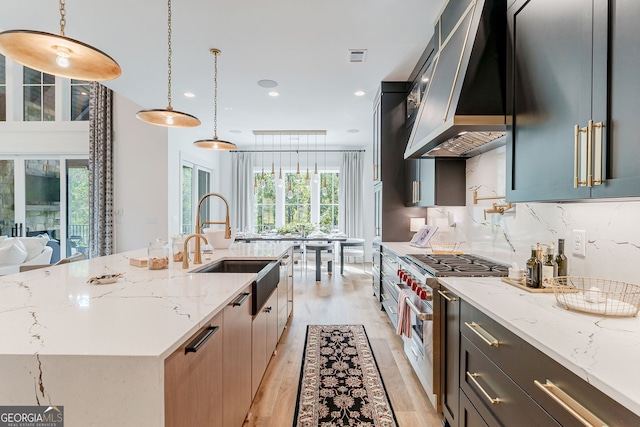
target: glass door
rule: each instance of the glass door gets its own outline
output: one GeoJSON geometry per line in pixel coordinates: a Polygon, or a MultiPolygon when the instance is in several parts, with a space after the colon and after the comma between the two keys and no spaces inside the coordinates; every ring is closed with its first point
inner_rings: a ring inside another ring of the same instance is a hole
{"type": "MultiPolygon", "coordinates": [[[[198,202],[202,196],[211,191],[211,182],[212,172],[211,170],[187,161],[183,161],[182,170],[182,194],[181,201],[182,205],[181,214],[181,230],[183,234],[189,234],[194,233],[196,225],[197,211],[198,202]]],[[[200,216],[201,222],[206,221],[210,221],[210,203],[204,203],[201,209],[200,216]]]]}
{"type": "Polygon", "coordinates": [[[61,258],[80,252],[87,254],[89,239],[89,198],[88,159],[66,159],[61,157],[41,158],[32,158],[24,156],[16,156],[11,158],[0,159],[0,235],[27,237],[37,236],[46,233],[52,241],[50,245],[55,249],[50,262],[55,263],[61,258]]]}

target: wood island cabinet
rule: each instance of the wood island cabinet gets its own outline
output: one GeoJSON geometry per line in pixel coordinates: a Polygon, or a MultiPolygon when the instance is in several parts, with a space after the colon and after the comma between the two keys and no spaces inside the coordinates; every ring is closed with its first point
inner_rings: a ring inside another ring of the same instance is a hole
{"type": "Polygon", "coordinates": [[[640,81],[636,76],[640,63],[636,25],[640,17],[640,2],[632,0],[567,0],[560,2],[549,0],[519,0],[512,3],[507,14],[509,32],[507,98],[508,121],[507,130],[507,201],[547,201],[640,196],[640,170],[637,166],[637,159],[640,155],[640,143],[634,116],[640,107],[640,81]]]}
{"type": "Polygon", "coordinates": [[[200,426],[223,427],[223,364],[223,313],[221,312],[196,333],[165,360],[165,427],[200,426]]]}
{"type": "Polygon", "coordinates": [[[252,358],[251,366],[252,388],[252,399],[254,398],[276,346],[278,338],[278,291],[276,288],[259,312],[254,316],[252,326],[252,346],[251,350],[252,358]]]}
{"type": "Polygon", "coordinates": [[[243,423],[251,405],[252,397],[252,371],[251,367],[252,359],[252,319],[251,308],[252,304],[251,285],[250,285],[224,308],[224,317],[225,327],[223,337],[223,358],[224,362],[223,381],[223,426],[228,427],[240,427],[243,423]]]}

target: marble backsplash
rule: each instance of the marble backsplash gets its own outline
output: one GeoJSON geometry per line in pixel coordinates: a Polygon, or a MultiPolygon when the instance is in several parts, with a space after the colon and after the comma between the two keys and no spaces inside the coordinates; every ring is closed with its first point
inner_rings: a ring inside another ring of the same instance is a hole
{"type": "Polygon", "coordinates": [[[557,239],[564,238],[566,242],[565,252],[568,258],[568,274],[625,281],[640,285],[640,273],[634,262],[640,261],[640,227],[636,222],[640,217],[640,201],[617,201],[557,203],[517,203],[515,208],[502,214],[485,214],[483,210],[491,208],[493,202],[504,202],[504,200],[481,200],[473,205],[473,190],[477,189],[479,198],[505,195],[505,147],[501,147],[467,160],[466,182],[468,193],[465,207],[436,207],[427,209],[427,224],[439,226],[435,239],[457,242],[459,250],[483,255],[522,266],[530,255],[531,245],[538,242],[546,244],[553,243],[557,246],[557,239]],[[575,229],[586,230],[586,257],[573,255],[571,244],[572,233],[575,229]]]}

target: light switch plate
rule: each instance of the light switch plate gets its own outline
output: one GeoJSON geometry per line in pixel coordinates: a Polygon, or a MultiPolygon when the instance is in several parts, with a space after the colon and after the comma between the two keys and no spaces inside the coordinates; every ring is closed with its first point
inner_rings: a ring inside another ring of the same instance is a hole
{"type": "Polygon", "coordinates": [[[575,255],[585,257],[586,255],[586,230],[581,230],[573,229],[572,232],[572,253],[575,255]]]}

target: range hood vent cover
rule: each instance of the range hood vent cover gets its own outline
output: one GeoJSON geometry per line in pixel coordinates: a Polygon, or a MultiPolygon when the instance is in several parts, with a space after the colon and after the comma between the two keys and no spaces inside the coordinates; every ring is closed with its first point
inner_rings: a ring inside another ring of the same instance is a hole
{"type": "Polygon", "coordinates": [[[414,158],[444,156],[471,156],[504,143],[506,128],[506,4],[505,0],[461,0],[449,2],[437,21],[434,36],[435,52],[431,64],[420,78],[428,83],[421,91],[419,101],[420,105],[412,131],[404,154],[404,158],[414,158]]]}

